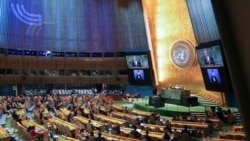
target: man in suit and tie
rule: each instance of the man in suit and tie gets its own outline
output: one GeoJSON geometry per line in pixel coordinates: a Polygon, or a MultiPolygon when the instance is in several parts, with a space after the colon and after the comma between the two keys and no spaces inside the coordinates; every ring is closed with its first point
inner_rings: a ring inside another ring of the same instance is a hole
{"type": "Polygon", "coordinates": [[[132,67],[142,67],[141,62],[137,60],[137,58],[138,57],[134,56],[133,57],[132,67]]]}
{"type": "Polygon", "coordinates": [[[213,57],[209,56],[208,51],[206,50],[204,50],[204,64],[207,65],[215,65],[215,62],[213,57]]]}

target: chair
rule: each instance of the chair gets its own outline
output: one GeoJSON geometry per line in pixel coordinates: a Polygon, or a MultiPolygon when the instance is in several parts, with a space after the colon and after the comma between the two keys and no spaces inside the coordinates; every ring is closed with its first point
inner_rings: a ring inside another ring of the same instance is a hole
{"type": "Polygon", "coordinates": [[[51,128],[52,127],[47,125],[49,124],[47,122],[43,117],[42,122],[43,120],[43,124],[45,128],[50,130],[51,128]]]}
{"type": "Polygon", "coordinates": [[[236,117],[234,113],[232,113],[229,117],[228,115],[228,119],[227,119],[229,124],[231,124],[231,125],[235,123],[236,121],[236,117]]]}
{"type": "Polygon", "coordinates": [[[24,136],[24,132],[26,132],[26,130],[18,121],[17,124],[17,129],[20,136],[23,137],[24,136]]]}
{"type": "Polygon", "coordinates": [[[149,119],[151,125],[152,124],[156,124],[156,120],[154,116],[151,115],[149,119]]]}
{"type": "Polygon", "coordinates": [[[57,141],[59,137],[58,135],[54,135],[53,132],[49,131],[50,140],[51,138],[53,141],[57,141]]]}
{"type": "Polygon", "coordinates": [[[159,127],[155,127],[154,131],[157,132],[162,132],[159,127]]]}
{"type": "Polygon", "coordinates": [[[132,134],[130,132],[129,137],[130,138],[137,138],[132,134]]]}
{"type": "Polygon", "coordinates": [[[73,137],[73,135],[69,127],[67,126],[65,126],[66,132],[67,135],[71,137],[73,137]]]}
{"type": "Polygon", "coordinates": [[[14,131],[15,133],[18,126],[17,125],[17,121],[15,121],[11,116],[10,120],[11,118],[11,125],[14,129],[14,131]]]}
{"type": "Polygon", "coordinates": [[[151,137],[151,141],[158,141],[160,140],[154,137],[151,137]]]}
{"type": "Polygon", "coordinates": [[[224,138],[229,139],[234,139],[234,135],[230,134],[226,134],[226,137],[224,138]]]}
{"type": "Polygon", "coordinates": [[[127,137],[129,136],[123,132],[122,133],[121,131],[120,136],[127,137]]]}
{"type": "Polygon", "coordinates": [[[51,124],[51,129],[53,132],[58,133],[58,129],[57,125],[52,122],[50,122],[51,124]]]}
{"type": "Polygon", "coordinates": [[[150,127],[145,127],[145,130],[148,131],[152,131],[150,127]]]}
{"type": "Polygon", "coordinates": [[[191,136],[187,133],[182,133],[181,136],[181,141],[191,141],[191,136]]]}
{"type": "Polygon", "coordinates": [[[217,131],[219,131],[223,130],[223,121],[220,120],[216,126],[215,127],[217,131]]]}
{"type": "Polygon", "coordinates": [[[244,140],[245,138],[241,135],[235,135],[234,138],[236,140],[244,140]]]}
{"type": "Polygon", "coordinates": [[[61,134],[67,134],[67,130],[66,127],[68,127],[62,124],[60,125],[59,125],[58,129],[61,134]]]}

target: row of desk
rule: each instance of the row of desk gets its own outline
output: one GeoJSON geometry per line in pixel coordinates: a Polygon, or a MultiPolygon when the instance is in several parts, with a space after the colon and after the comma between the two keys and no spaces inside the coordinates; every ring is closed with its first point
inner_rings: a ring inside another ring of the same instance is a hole
{"type": "Polygon", "coordinates": [[[49,138],[49,134],[47,129],[46,129],[41,125],[36,123],[36,122],[29,120],[24,120],[21,122],[22,124],[26,129],[31,126],[35,126],[36,130],[39,132],[43,134],[43,138],[48,140],[49,138]]]}
{"type": "MultiPolygon", "coordinates": [[[[76,137],[79,133],[79,128],[73,124],[61,119],[57,118],[52,118],[47,120],[49,121],[47,122],[57,125],[67,126],[72,133],[74,133],[74,134],[76,137]]],[[[58,128],[60,128],[59,126],[58,128]]]]}
{"type": "Polygon", "coordinates": [[[11,138],[9,134],[5,129],[0,126],[0,140],[3,141],[11,141],[11,138]]]}

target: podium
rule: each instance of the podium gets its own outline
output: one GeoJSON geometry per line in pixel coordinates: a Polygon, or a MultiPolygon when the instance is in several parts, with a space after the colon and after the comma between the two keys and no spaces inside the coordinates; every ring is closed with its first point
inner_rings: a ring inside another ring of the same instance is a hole
{"type": "Polygon", "coordinates": [[[176,104],[176,105],[189,106],[194,106],[198,105],[198,99],[197,97],[193,97],[191,96],[191,92],[190,90],[176,89],[170,89],[162,88],[161,91],[161,96],[165,101],[165,103],[176,104]]]}
{"type": "Polygon", "coordinates": [[[165,99],[159,96],[150,96],[149,99],[149,104],[147,105],[152,106],[154,106],[156,108],[164,107],[165,105],[165,99]]]}

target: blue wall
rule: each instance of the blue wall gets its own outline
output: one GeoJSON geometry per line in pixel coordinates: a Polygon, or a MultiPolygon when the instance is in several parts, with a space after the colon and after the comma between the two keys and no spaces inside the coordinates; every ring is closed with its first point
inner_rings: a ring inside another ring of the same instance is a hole
{"type": "Polygon", "coordinates": [[[141,1],[139,0],[58,0],[0,0],[0,47],[16,49],[39,50],[78,52],[92,52],[96,51],[100,52],[111,51],[119,51],[124,52],[134,50],[148,50],[147,38],[141,1]]]}
{"type": "Polygon", "coordinates": [[[0,85],[0,95],[3,96],[15,96],[16,94],[16,90],[12,89],[14,88],[14,85],[0,85]]]}
{"type": "Polygon", "coordinates": [[[126,93],[133,94],[134,93],[138,93],[143,95],[141,96],[152,96],[153,94],[153,86],[139,86],[131,85],[127,85],[125,89],[126,93]]]}

